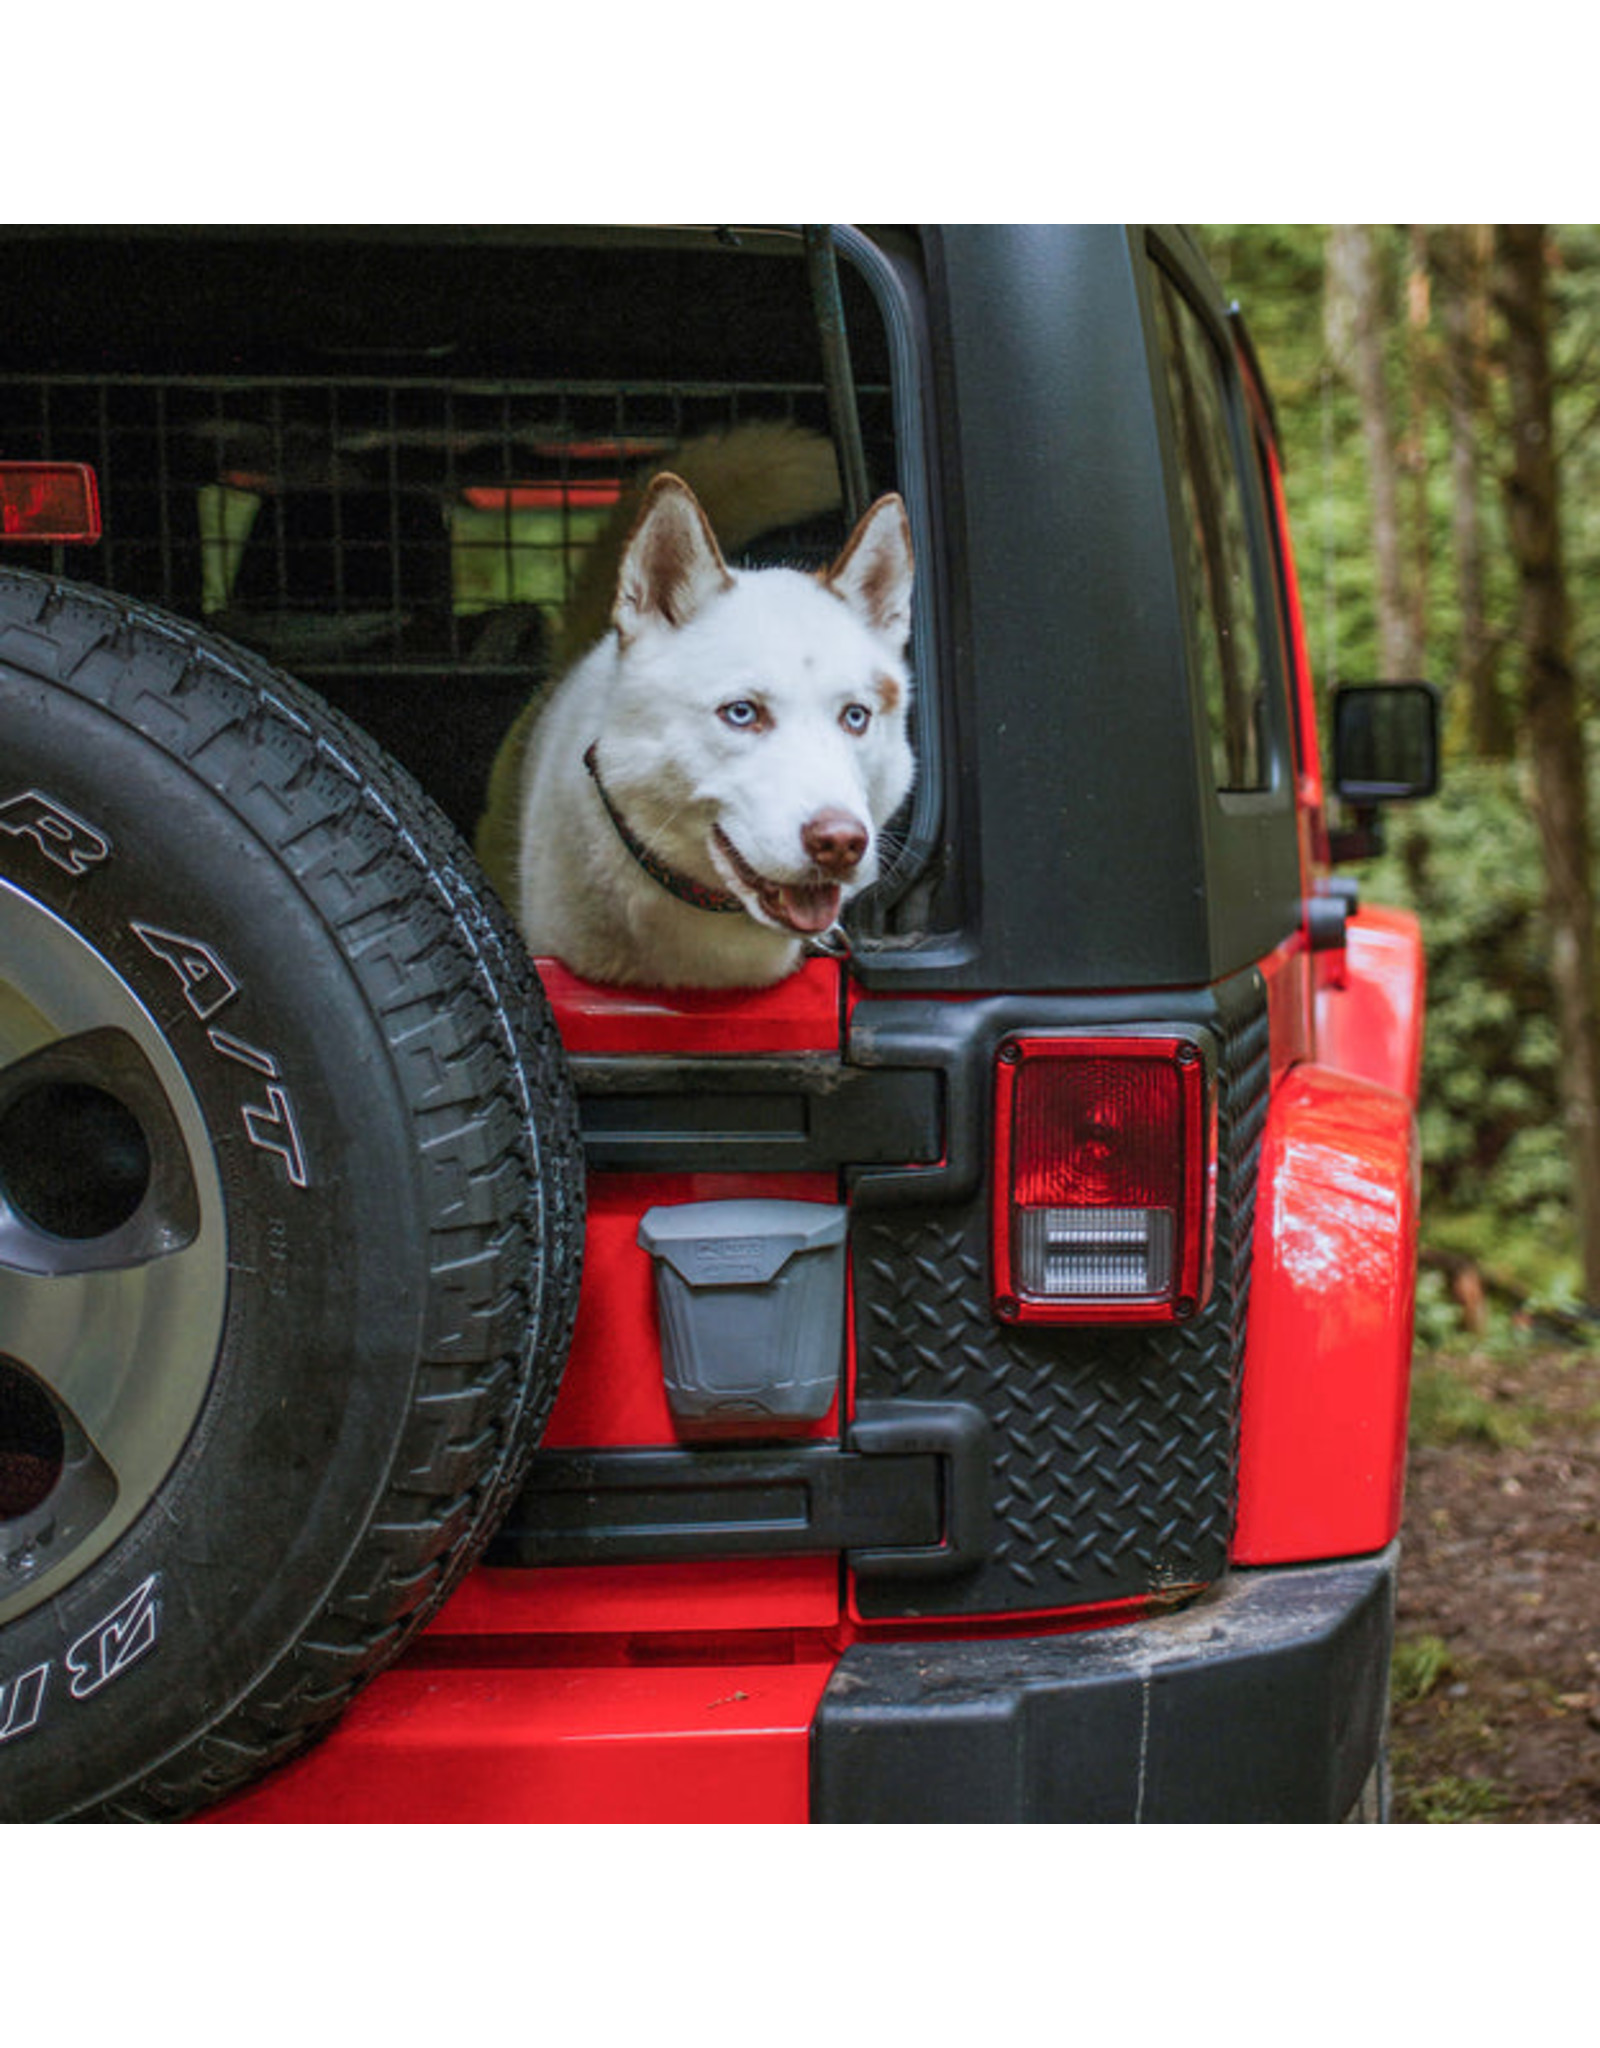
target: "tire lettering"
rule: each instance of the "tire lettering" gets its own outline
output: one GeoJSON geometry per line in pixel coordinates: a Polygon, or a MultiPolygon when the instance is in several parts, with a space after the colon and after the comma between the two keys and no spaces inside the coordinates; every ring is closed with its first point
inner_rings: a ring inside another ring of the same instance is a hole
{"type": "Polygon", "coordinates": [[[153,1574],[140,1584],[115,1610],[74,1642],[65,1655],[66,1667],[71,1676],[70,1688],[73,1699],[81,1700],[92,1696],[155,1646],[158,1631],[157,1576],[153,1574]]]}
{"type": "Polygon", "coordinates": [[[309,1178],[292,1099],[282,1082],[279,1061],[273,1053],[210,1021],[241,993],[241,985],[213,947],[198,937],[135,921],[129,928],[152,955],[172,971],[191,1013],[208,1026],[207,1041],[219,1056],[269,1079],[265,1102],[245,1103],[240,1113],[250,1145],[279,1159],[291,1187],[306,1188],[309,1178]]]}
{"type": "Polygon", "coordinates": [[[274,1299],[285,1299],[289,1293],[290,1277],[290,1231],[281,1217],[273,1217],[268,1223],[265,1235],[265,1254],[264,1275],[269,1292],[274,1299]]]}
{"type": "Polygon", "coordinates": [[[278,1078],[279,1070],[275,1057],[268,1052],[250,1045],[220,1028],[214,1027],[207,1034],[211,1044],[220,1055],[274,1079],[278,1078]]]}
{"type": "Polygon", "coordinates": [[[203,1022],[209,1020],[239,993],[239,985],[210,946],[197,939],[136,922],[130,928],[149,951],[173,971],[192,1013],[203,1022]]]}
{"type": "MultiPolygon", "coordinates": [[[[149,953],[172,973],[189,1011],[208,1029],[208,1042],[218,1055],[269,1079],[265,1102],[244,1103],[240,1112],[250,1145],[278,1159],[291,1186],[307,1188],[309,1176],[292,1097],[283,1082],[276,1055],[210,1022],[241,994],[241,985],[214,948],[196,936],[135,919],[127,927],[149,953]]],[[[35,789],[0,800],[0,834],[31,840],[47,860],[76,879],[111,857],[111,839],[61,804],[35,789]]],[[[9,1723],[0,1720],[0,1740],[9,1723]]]]}
{"type": "Polygon", "coordinates": [[[284,1088],[274,1085],[267,1088],[267,1104],[263,1106],[246,1105],[242,1115],[251,1144],[281,1159],[291,1185],[303,1189],[308,1183],[302,1148],[290,1098],[284,1088]]]}
{"type": "MultiPolygon", "coordinates": [[[[62,1659],[69,1682],[67,1697],[78,1702],[93,1697],[156,1647],[160,1631],[159,1574],[153,1573],[131,1591],[111,1612],[74,1640],[62,1659]]],[[[51,1684],[54,1663],[45,1661],[0,1684],[0,1744],[25,1736],[41,1725],[52,1691],[58,1701],[64,1697],[51,1684]]]]}
{"type": "Polygon", "coordinates": [[[70,876],[78,878],[110,857],[111,843],[107,837],[59,803],[37,791],[28,791],[0,803],[0,829],[10,836],[30,838],[47,859],[70,876]]]}
{"type": "Polygon", "coordinates": [[[0,1686],[0,1744],[26,1733],[36,1726],[41,1716],[50,1667],[48,1663],[33,1668],[7,1684],[0,1686]]]}

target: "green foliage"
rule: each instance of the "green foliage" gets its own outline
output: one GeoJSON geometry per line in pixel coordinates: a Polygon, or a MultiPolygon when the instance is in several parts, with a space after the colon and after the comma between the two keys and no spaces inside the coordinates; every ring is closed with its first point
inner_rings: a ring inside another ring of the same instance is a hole
{"type": "Polygon", "coordinates": [[[1415,1346],[1425,1354],[1447,1349],[1463,1338],[1464,1334],[1460,1307],[1450,1293],[1445,1275],[1425,1267],[1418,1273],[1415,1311],[1415,1346]]]}
{"type": "Polygon", "coordinates": [[[1431,1206],[1449,1213],[1520,1222],[1549,1241],[1567,1233],[1568,1176],[1558,1101],[1558,1048],[1550,1014],[1540,858],[1523,771],[1517,764],[1457,760],[1440,797],[1391,818],[1388,853],[1361,871],[1364,896],[1413,908],[1421,919],[1428,959],[1428,1017],[1421,1121],[1431,1206]]]}
{"type": "Polygon", "coordinates": [[[1531,1444],[1542,1417],[1536,1406],[1520,1405],[1484,1391],[1443,1363],[1421,1364],[1413,1375],[1410,1430],[1415,1442],[1430,1444],[1479,1443],[1491,1449],[1525,1449],[1531,1444]]]}
{"type": "Polygon", "coordinates": [[[1600,450],[1594,428],[1600,413],[1600,227],[1564,226],[1554,231],[1551,285],[1554,354],[1560,385],[1557,396],[1557,457],[1560,464],[1566,569],[1574,599],[1574,657],[1580,674],[1593,685],[1600,677],[1600,522],[1600,450]]]}
{"type": "MultiPolygon", "coordinates": [[[[1324,278],[1329,231],[1326,226],[1202,227],[1198,237],[1226,293],[1239,301],[1273,392],[1312,663],[1322,686],[1383,679],[1379,646],[1368,460],[1346,341],[1328,331],[1324,278]]],[[[1411,288],[1424,266],[1423,230],[1379,226],[1374,232],[1387,313],[1387,362],[1391,417],[1402,475],[1402,512],[1407,525],[1406,576],[1422,615],[1425,675],[1444,685],[1462,671],[1462,614],[1451,555],[1452,482],[1443,336],[1437,318],[1413,318],[1411,288]]],[[[1515,629],[1517,594],[1505,537],[1500,428],[1492,410],[1483,431],[1480,495],[1490,635],[1498,645],[1509,641],[1515,629]]],[[[1464,741],[1464,705],[1449,702],[1446,709],[1464,741]]],[[[1597,298],[1595,332],[1600,337],[1600,302],[1597,298]]]]}
{"type": "Polygon", "coordinates": [[[1392,1652],[1390,1686],[1392,1703],[1397,1706],[1412,1704],[1427,1697],[1455,1668],[1450,1650],[1441,1637],[1429,1633],[1420,1636],[1397,1639],[1392,1652]]]}
{"type": "Polygon", "coordinates": [[[1285,491],[1305,605],[1306,627],[1314,665],[1324,683],[1377,677],[1379,667],[1366,460],[1356,396],[1329,348],[1324,329],[1323,282],[1327,228],[1319,226],[1272,225],[1200,229],[1201,244],[1227,295],[1239,302],[1271,388],[1279,426],[1285,491]]]}
{"type": "MultiPolygon", "coordinates": [[[[1421,1122],[1427,1171],[1425,1236],[1501,1269],[1523,1291],[1555,1303],[1575,1296],[1568,1153],[1561,1119],[1558,1051],[1549,995],[1542,856],[1523,767],[1472,759],[1460,603],[1455,570],[1445,345],[1436,275],[1423,289],[1429,230],[1384,226],[1374,230],[1386,297],[1389,410],[1401,453],[1407,576],[1421,599],[1428,677],[1443,688],[1446,746],[1444,793],[1428,803],[1390,814],[1388,855],[1360,870],[1364,897],[1416,908],[1427,940],[1430,986],[1421,1122]]],[[[1325,316],[1326,227],[1269,225],[1199,229],[1200,240],[1227,293],[1241,302],[1276,400],[1310,649],[1321,686],[1378,675],[1372,516],[1366,452],[1349,367],[1325,316]]],[[[1591,685],[1600,675],[1600,432],[1600,228],[1564,227],[1553,232],[1551,289],[1565,549],[1578,671],[1591,685]]],[[[1487,633],[1503,693],[1519,693],[1517,590],[1504,512],[1505,411],[1491,319],[1479,451],[1487,633]]],[[[1444,1334],[1457,1312],[1437,1276],[1418,1301],[1423,1339],[1444,1334]]]]}
{"type": "MultiPolygon", "coordinates": [[[[1441,796],[1390,817],[1388,853],[1360,869],[1364,897],[1413,908],[1422,922],[1428,962],[1428,1012],[1420,1119],[1425,1165],[1424,1240],[1489,1268],[1532,1308],[1573,1308],[1582,1296],[1570,1207],[1570,1171],[1559,1098],[1559,1053],[1545,969],[1547,937],[1540,858],[1524,770],[1519,764],[1456,760],[1441,796]]],[[[1423,1346],[1439,1346],[1460,1334],[1460,1314],[1439,1275],[1427,1275],[1418,1299],[1418,1334],[1423,1346]]]]}
{"type": "Polygon", "coordinates": [[[1397,1795],[1395,1819],[1424,1824],[1459,1824],[1488,1821],[1505,1811],[1511,1802],[1507,1790],[1489,1779],[1445,1774],[1422,1784],[1406,1786],[1403,1798],[1397,1795]]]}

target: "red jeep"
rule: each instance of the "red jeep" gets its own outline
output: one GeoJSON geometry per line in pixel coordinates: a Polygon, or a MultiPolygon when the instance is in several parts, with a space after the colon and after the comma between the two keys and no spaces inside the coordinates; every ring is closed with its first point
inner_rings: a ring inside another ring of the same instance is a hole
{"type": "MultiPolygon", "coordinates": [[[[1423,969],[1417,930],[1333,879],[1317,728],[1267,398],[1240,325],[1179,231],[1028,226],[665,230],[7,229],[0,414],[7,563],[0,581],[0,1818],[274,1820],[1325,1820],[1379,1814],[1412,1330],[1423,969]],[[549,631],[629,476],[696,433],[750,417],[787,419],[833,437],[841,504],[751,545],[749,559],[831,560],[858,505],[898,489],[916,537],[916,785],[849,941],[770,990],[726,996],[593,987],[526,953],[467,850],[499,742],[547,668],[549,631]]],[[[1433,784],[1433,702],[1405,685],[1341,697],[1332,769],[1352,847],[1370,840],[1377,806],[1433,784]]]]}

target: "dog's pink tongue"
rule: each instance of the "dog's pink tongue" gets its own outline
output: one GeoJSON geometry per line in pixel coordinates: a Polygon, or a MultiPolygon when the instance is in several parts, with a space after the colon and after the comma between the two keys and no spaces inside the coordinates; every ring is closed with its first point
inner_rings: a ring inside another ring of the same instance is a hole
{"type": "Polygon", "coordinates": [[[842,891],[838,885],[780,885],[777,891],[777,913],[782,920],[798,933],[814,934],[826,931],[838,917],[842,891]]]}

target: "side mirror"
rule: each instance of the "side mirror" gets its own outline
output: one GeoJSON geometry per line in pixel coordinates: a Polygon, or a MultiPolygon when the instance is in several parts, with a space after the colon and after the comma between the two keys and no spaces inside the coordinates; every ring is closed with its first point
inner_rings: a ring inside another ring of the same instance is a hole
{"type": "Polygon", "coordinates": [[[1438,698],[1433,686],[1419,681],[1340,688],[1335,692],[1333,712],[1333,786],[1342,799],[1358,813],[1387,802],[1417,798],[1433,793],[1439,782],[1438,698]]]}
{"type": "Polygon", "coordinates": [[[1332,786],[1352,815],[1352,828],[1330,834],[1330,851],[1333,861],[1373,857],[1384,849],[1380,806],[1433,794],[1439,783],[1438,693],[1422,681],[1339,688],[1335,691],[1333,713],[1332,786]]]}

